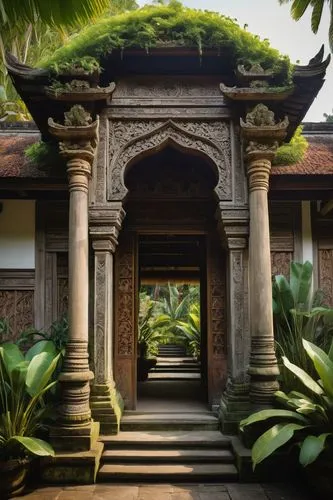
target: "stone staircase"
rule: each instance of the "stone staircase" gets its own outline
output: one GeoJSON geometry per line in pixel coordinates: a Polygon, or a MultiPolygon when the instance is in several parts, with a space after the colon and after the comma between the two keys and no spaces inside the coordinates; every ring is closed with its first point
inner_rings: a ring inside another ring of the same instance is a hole
{"type": "Polygon", "coordinates": [[[97,481],[156,482],[220,482],[237,480],[238,476],[231,445],[230,439],[219,432],[217,418],[209,411],[193,413],[149,413],[125,412],[121,422],[121,430],[119,434],[114,436],[101,436],[105,446],[101,461],[101,466],[97,477],[97,481]]]}
{"type": "Polygon", "coordinates": [[[185,347],[180,345],[167,344],[165,345],[160,345],[158,353],[156,366],[149,372],[149,379],[158,380],[171,379],[175,380],[180,379],[200,379],[200,363],[196,361],[193,357],[186,355],[185,347]]]}

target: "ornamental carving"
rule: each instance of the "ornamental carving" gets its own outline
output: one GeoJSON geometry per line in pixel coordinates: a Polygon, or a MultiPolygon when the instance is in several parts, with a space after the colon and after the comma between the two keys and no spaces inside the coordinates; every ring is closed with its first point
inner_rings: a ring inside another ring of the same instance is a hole
{"type": "Polygon", "coordinates": [[[319,269],[319,288],[323,291],[324,295],[324,301],[326,305],[333,306],[333,249],[321,249],[318,251],[319,269]]]}
{"type": "Polygon", "coordinates": [[[218,182],[214,190],[220,200],[232,200],[231,177],[231,159],[230,136],[229,128],[226,123],[219,121],[209,121],[203,122],[179,120],[175,121],[147,120],[134,120],[130,121],[120,120],[110,121],[110,131],[109,154],[110,162],[109,166],[107,191],[109,200],[122,200],[128,191],[124,183],[124,174],[127,166],[144,154],[156,152],[167,144],[175,144],[186,151],[194,153],[200,153],[208,159],[214,166],[218,175],[218,182]]]}
{"type": "Polygon", "coordinates": [[[34,325],[34,290],[0,290],[0,318],[6,319],[8,326],[8,332],[6,332],[0,340],[0,342],[15,342],[21,333],[34,325]]]}
{"type": "Polygon", "coordinates": [[[116,266],[117,270],[116,279],[116,284],[117,308],[116,312],[117,318],[116,323],[116,344],[118,354],[122,356],[131,356],[134,352],[135,321],[134,314],[134,279],[133,258],[132,235],[124,233],[120,241],[116,254],[116,266]]]}
{"type": "Polygon", "coordinates": [[[271,268],[272,276],[281,275],[281,274],[288,278],[290,273],[290,264],[293,258],[293,252],[289,251],[271,251],[271,268]]]}

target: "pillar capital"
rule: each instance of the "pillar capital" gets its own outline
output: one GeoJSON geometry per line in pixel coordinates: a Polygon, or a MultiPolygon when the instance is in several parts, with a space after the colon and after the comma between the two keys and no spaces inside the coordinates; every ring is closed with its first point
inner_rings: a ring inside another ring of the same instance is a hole
{"type": "Polygon", "coordinates": [[[257,104],[252,111],[248,112],[245,119],[240,118],[240,124],[244,141],[245,153],[245,159],[248,164],[248,175],[256,173],[254,168],[250,173],[249,169],[251,165],[256,166],[264,171],[264,177],[268,176],[266,170],[271,163],[280,144],[286,136],[289,121],[287,115],[282,121],[276,121],[274,113],[265,104],[257,104]]]}
{"type": "Polygon", "coordinates": [[[94,121],[89,113],[80,105],[74,105],[69,111],[64,113],[64,124],[57,123],[51,118],[48,119],[48,127],[51,134],[59,140],[59,149],[60,155],[67,161],[67,169],[70,190],[82,187],[88,189],[88,180],[91,174],[91,166],[94,159],[97,143],[99,122],[98,118],[94,121]]]}
{"type": "Polygon", "coordinates": [[[238,207],[227,209],[220,203],[215,213],[215,217],[218,222],[219,231],[222,240],[228,249],[235,248],[246,248],[249,234],[249,212],[247,206],[238,207]]]}
{"type": "Polygon", "coordinates": [[[113,202],[106,206],[91,206],[89,209],[89,232],[92,239],[92,243],[94,251],[110,251],[114,253],[118,240],[119,233],[125,216],[125,212],[121,202],[113,202]]]}

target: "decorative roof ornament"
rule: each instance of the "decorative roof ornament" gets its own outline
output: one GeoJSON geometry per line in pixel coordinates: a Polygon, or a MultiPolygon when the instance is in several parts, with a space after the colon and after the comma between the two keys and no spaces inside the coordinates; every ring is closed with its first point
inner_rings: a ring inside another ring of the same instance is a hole
{"type": "Polygon", "coordinates": [[[94,121],[89,113],[80,105],[74,105],[69,111],[64,113],[64,125],[57,123],[51,118],[48,119],[48,125],[49,131],[53,136],[59,140],[59,153],[67,160],[72,160],[77,158],[85,160],[91,165],[93,161],[97,145],[99,121],[98,118],[94,121]]]}
{"type": "Polygon", "coordinates": [[[254,107],[254,109],[246,114],[245,122],[241,117],[240,120],[240,124],[242,131],[243,138],[245,139],[245,151],[247,159],[256,158],[267,158],[271,160],[274,158],[275,153],[279,146],[286,136],[289,121],[287,115],[282,121],[276,121],[274,113],[265,105],[261,103],[254,107]]]}

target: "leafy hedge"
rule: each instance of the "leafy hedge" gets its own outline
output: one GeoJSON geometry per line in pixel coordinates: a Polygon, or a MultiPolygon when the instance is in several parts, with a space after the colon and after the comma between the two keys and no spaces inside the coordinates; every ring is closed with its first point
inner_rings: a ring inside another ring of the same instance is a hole
{"type": "Polygon", "coordinates": [[[294,135],[289,143],[282,144],[278,149],[276,153],[275,157],[273,161],[273,165],[290,165],[298,163],[300,161],[302,161],[309,145],[307,140],[302,134],[302,126],[299,126],[296,130],[294,135]]]}
{"type": "Polygon", "coordinates": [[[167,5],[149,5],[137,10],[103,19],[91,26],[86,27],[67,44],[56,51],[51,57],[41,60],[39,66],[47,68],[85,56],[91,56],[99,60],[104,56],[116,49],[142,48],[148,51],[150,48],[173,45],[183,47],[197,47],[200,55],[204,49],[220,49],[227,47],[235,63],[251,63],[260,62],[264,68],[273,68],[278,77],[277,82],[285,83],[289,81],[292,71],[292,66],[288,57],[280,54],[277,50],[270,47],[268,40],[261,40],[256,36],[244,30],[232,19],[217,13],[187,8],[177,1],[173,0],[167,5]]]}

